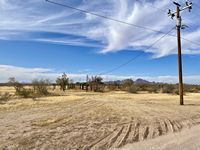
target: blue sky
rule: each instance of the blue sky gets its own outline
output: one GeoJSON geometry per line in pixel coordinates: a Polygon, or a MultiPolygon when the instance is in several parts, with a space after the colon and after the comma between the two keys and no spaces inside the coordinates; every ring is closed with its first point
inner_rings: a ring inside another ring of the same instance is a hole
{"type": "MultiPolygon", "coordinates": [[[[143,78],[151,81],[166,82],[173,83],[177,82],[177,51],[176,38],[168,36],[162,39],[158,44],[147,50],[144,48],[149,46],[162,36],[162,34],[149,31],[103,19],[97,17],[47,3],[43,0],[30,0],[26,2],[22,0],[15,1],[13,0],[0,0],[0,19],[0,54],[0,82],[6,82],[9,77],[14,76],[21,81],[30,81],[36,78],[50,78],[52,81],[64,71],[73,79],[79,81],[84,81],[86,74],[93,75],[110,70],[143,52],[145,53],[133,62],[127,65],[122,68],[104,76],[106,80],[112,80],[128,78],[143,78]]],[[[92,1],[88,0],[71,0],[67,1],[59,0],[55,2],[69,4],[82,9],[87,10],[127,22],[166,32],[175,26],[175,20],[171,20],[166,14],[168,8],[175,8],[170,1],[146,1],[136,2],[129,0],[120,0],[117,4],[115,0],[108,0],[102,1],[96,0],[92,1]],[[166,13],[160,10],[158,9],[166,10],[166,13]],[[160,9],[152,8],[155,7],[160,9]]],[[[182,40],[183,52],[184,81],[188,83],[200,83],[200,71],[198,67],[200,64],[200,54],[199,45],[182,40]]],[[[200,8],[196,5],[191,13],[183,12],[183,22],[190,27],[182,32],[184,38],[200,43],[200,30],[199,26],[200,21],[196,15],[200,16],[200,8]]],[[[170,34],[175,35],[177,31],[173,30],[170,34]]]]}

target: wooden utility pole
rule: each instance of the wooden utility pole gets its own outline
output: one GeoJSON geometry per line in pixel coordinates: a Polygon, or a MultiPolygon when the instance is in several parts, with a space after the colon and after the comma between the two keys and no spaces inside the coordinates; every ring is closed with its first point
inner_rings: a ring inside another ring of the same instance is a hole
{"type": "Polygon", "coordinates": [[[169,10],[168,15],[171,16],[172,20],[176,15],[177,22],[177,26],[176,24],[177,30],[177,35],[178,51],[178,62],[179,78],[179,91],[180,101],[180,105],[184,105],[183,88],[183,81],[182,64],[182,58],[181,41],[181,29],[183,29],[187,26],[183,25],[182,24],[182,19],[180,13],[182,11],[188,9],[189,11],[190,12],[192,8],[192,3],[190,2],[186,2],[186,6],[182,8],[180,4],[176,2],[173,3],[177,6],[175,7],[177,7],[176,12],[172,13],[171,10],[169,10]]]}
{"type": "Polygon", "coordinates": [[[181,23],[180,10],[179,6],[177,6],[177,35],[178,51],[178,57],[179,73],[179,89],[180,101],[180,105],[184,105],[183,90],[183,82],[182,67],[182,58],[181,43],[181,25],[182,27],[181,23]]]}

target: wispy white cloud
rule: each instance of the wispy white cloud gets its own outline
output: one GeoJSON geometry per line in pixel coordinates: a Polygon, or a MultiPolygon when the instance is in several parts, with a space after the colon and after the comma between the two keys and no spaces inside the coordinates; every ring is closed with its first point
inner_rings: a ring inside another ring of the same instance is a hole
{"type": "MultiPolygon", "coordinates": [[[[31,0],[27,1],[19,0],[18,1],[12,0],[0,0],[0,39],[7,40],[19,39],[24,40],[31,40],[45,42],[50,42],[60,44],[77,45],[91,47],[100,47],[102,53],[105,53],[119,51],[126,49],[138,50],[145,51],[144,47],[148,47],[163,35],[161,34],[118,23],[100,18],[87,14],[83,14],[79,12],[47,3],[43,0],[31,0]],[[54,38],[46,36],[40,37],[39,38],[33,34],[34,32],[39,33],[60,33],[66,35],[61,38],[54,38]],[[68,39],[68,34],[77,37],[77,39],[68,39]]],[[[127,0],[108,0],[100,1],[96,0],[92,1],[88,0],[71,0],[67,2],[62,0],[56,0],[56,2],[65,4],[68,3],[73,6],[107,16],[130,23],[148,27],[156,30],[160,30],[166,32],[175,25],[176,22],[167,17],[167,8],[173,8],[170,1],[164,1],[156,0],[152,1],[142,0],[137,1],[127,0]],[[165,13],[153,7],[166,10],[166,13],[165,13]]],[[[196,26],[200,23],[200,20],[195,17],[195,14],[200,14],[200,12],[195,6],[193,12],[188,15],[188,13],[184,12],[184,22],[192,28],[184,31],[182,36],[189,39],[200,43],[200,27],[196,26]]],[[[168,55],[177,53],[176,48],[176,38],[170,37],[168,36],[146,52],[154,53],[154,57],[162,57],[168,55]]],[[[183,40],[183,54],[200,54],[199,46],[195,45],[183,40]]],[[[197,4],[198,0],[194,0],[197,4]]]]}
{"type": "MultiPolygon", "coordinates": [[[[18,81],[25,82],[30,82],[35,79],[49,79],[53,82],[55,82],[56,78],[62,75],[62,73],[58,72],[53,69],[43,68],[28,68],[15,66],[5,65],[0,65],[0,73],[1,71],[0,78],[0,83],[5,82],[7,82],[9,77],[15,77],[18,81]]],[[[178,77],[176,76],[128,76],[108,75],[102,75],[104,81],[110,81],[121,80],[125,79],[130,78],[134,80],[141,78],[150,81],[170,83],[177,83],[178,81],[178,77]]],[[[79,73],[75,74],[67,72],[66,72],[69,78],[79,82],[84,82],[86,79],[87,74],[90,75],[91,76],[96,74],[88,73],[89,69],[86,69],[79,73]]],[[[196,84],[200,84],[200,75],[195,75],[191,76],[186,76],[184,77],[184,81],[185,83],[196,84]]]]}
{"type": "Polygon", "coordinates": [[[0,73],[1,71],[0,78],[0,82],[7,82],[9,77],[14,77],[18,80],[22,82],[30,82],[35,79],[39,78],[41,79],[45,79],[47,78],[54,81],[56,76],[57,76],[61,75],[59,73],[55,73],[52,69],[38,68],[28,68],[20,67],[5,65],[0,65],[0,73]]]}

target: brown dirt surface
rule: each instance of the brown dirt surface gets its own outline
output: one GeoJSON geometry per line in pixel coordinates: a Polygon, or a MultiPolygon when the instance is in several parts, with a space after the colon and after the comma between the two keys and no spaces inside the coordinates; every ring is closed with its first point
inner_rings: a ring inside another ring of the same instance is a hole
{"type": "Polygon", "coordinates": [[[200,148],[200,126],[196,126],[189,129],[184,129],[183,131],[175,133],[170,133],[166,135],[162,136],[152,139],[144,141],[138,142],[132,144],[128,144],[121,148],[114,148],[113,150],[153,150],[199,150],[200,148]]]}
{"type": "Polygon", "coordinates": [[[191,127],[200,124],[200,94],[187,94],[185,97],[186,106],[179,106],[179,97],[177,96],[164,94],[131,94],[123,92],[97,93],[76,91],[68,91],[64,96],[40,98],[34,101],[31,99],[14,99],[3,105],[0,105],[0,149],[21,149],[25,150],[36,149],[42,149],[47,150],[52,149],[79,150],[103,150],[115,148],[119,148],[127,144],[138,142],[155,138],[159,136],[181,131],[182,129],[191,127]]]}

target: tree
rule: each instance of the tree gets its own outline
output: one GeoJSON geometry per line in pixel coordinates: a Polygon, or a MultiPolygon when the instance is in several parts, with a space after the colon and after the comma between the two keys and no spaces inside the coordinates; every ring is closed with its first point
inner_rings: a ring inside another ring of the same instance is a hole
{"type": "Polygon", "coordinates": [[[122,81],[122,88],[123,90],[127,90],[131,87],[133,86],[134,82],[132,79],[126,79],[122,81]]]}
{"type": "Polygon", "coordinates": [[[69,79],[65,73],[64,72],[62,76],[57,78],[56,82],[60,87],[61,90],[64,91],[66,90],[66,87],[69,83],[69,79]]]}
{"type": "Polygon", "coordinates": [[[95,90],[93,91],[98,92],[100,91],[100,85],[104,84],[102,82],[103,78],[99,76],[92,76],[89,82],[91,90],[95,90]]]}
{"type": "Polygon", "coordinates": [[[16,92],[20,91],[23,87],[23,85],[18,82],[14,77],[10,77],[8,80],[8,84],[9,86],[13,86],[15,88],[16,92]]]}

